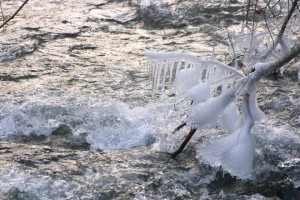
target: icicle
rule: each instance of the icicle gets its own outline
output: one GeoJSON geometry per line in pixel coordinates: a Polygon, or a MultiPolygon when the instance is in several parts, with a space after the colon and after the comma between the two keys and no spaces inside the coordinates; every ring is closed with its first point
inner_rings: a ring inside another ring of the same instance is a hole
{"type": "Polygon", "coordinates": [[[236,138],[238,144],[232,149],[228,155],[228,157],[223,160],[222,164],[223,168],[233,175],[237,176],[241,178],[248,178],[251,176],[254,157],[255,151],[255,141],[251,133],[251,129],[254,123],[253,118],[251,113],[250,102],[251,102],[250,95],[245,95],[243,100],[243,104],[242,106],[244,115],[246,120],[239,134],[236,138]]]}
{"type": "Polygon", "coordinates": [[[181,59],[178,61],[178,64],[176,70],[176,77],[178,75],[179,71],[181,68],[184,69],[185,69],[187,64],[185,60],[181,59]]]}
{"type": "MultiPolygon", "coordinates": [[[[189,70],[195,72],[189,75],[188,80],[189,82],[191,78],[195,83],[189,85],[189,87],[199,84],[208,80],[212,80],[217,81],[225,79],[232,78],[232,76],[239,77],[244,77],[244,75],[236,70],[224,64],[217,61],[207,61],[201,60],[196,57],[189,55],[185,54],[171,53],[154,53],[150,52],[147,55],[149,59],[155,64],[151,65],[152,68],[152,87],[154,92],[158,92],[169,86],[169,87],[178,79],[177,77],[181,75],[183,69],[189,70]],[[163,64],[167,62],[169,64],[163,64]],[[168,78],[166,77],[170,74],[168,78]]],[[[186,87],[184,91],[181,91],[181,93],[189,89],[186,87]]]]}
{"type": "MultiPolygon", "coordinates": [[[[155,73],[154,84],[154,89],[155,91],[159,89],[160,77],[161,70],[162,68],[160,64],[157,66],[156,67],[155,73]]],[[[162,61],[158,62],[161,63],[161,62],[162,61]]]]}
{"type": "Polygon", "coordinates": [[[162,91],[164,91],[166,80],[167,72],[169,67],[168,62],[168,60],[165,60],[164,63],[163,68],[163,72],[162,87],[162,91]]]}
{"type": "Polygon", "coordinates": [[[172,59],[171,61],[169,73],[169,87],[171,87],[173,78],[173,72],[174,68],[175,60],[172,59]]]}
{"type": "Polygon", "coordinates": [[[187,68],[179,71],[174,83],[174,87],[177,92],[181,94],[188,90],[190,88],[196,85],[197,83],[197,82],[194,75],[194,69],[188,68],[187,68]]]}

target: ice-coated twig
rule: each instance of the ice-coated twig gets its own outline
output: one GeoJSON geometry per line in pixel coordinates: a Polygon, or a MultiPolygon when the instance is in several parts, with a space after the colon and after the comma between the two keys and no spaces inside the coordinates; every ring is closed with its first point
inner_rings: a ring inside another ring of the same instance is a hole
{"type": "Polygon", "coordinates": [[[230,35],[229,31],[227,27],[225,27],[227,31],[228,39],[233,52],[233,59],[235,63],[235,68],[237,69],[238,68],[238,64],[236,52],[234,47],[231,34],[230,35]]]}
{"type": "MultiPolygon", "coordinates": [[[[225,80],[228,78],[231,80],[228,82],[234,82],[238,78],[245,77],[242,73],[218,61],[214,60],[202,60],[194,56],[186,54],[177,53],[147,52],[148,61],[151,74],[150,74],[152,81],[152,89],[154,93],[157,93],[165,90],[166,89],[170,89],[177,93],[184,93],[188,89],[195,85],[202,83],[208,80],[212,81],[225,80]],[[187,78],[190,81],[186,81],[187,78]]],[[[219,84],[220,86],[223,84],[219,84]]]]}
{"type": "Polygon", "coordinates": [[[275,40],[268,48],[264,54],[260,58],[262,61],[268,57],[273,50],[274,52],[274,50],[278,44],[282,44],[281,45],[286,51],[286,46],[285,42],[283,38],[283,35],[286,29],[288,23],[293,13],[294,12],[297,5],[298,0],[294,0],[292,6],[287,15],[285,19],[275,40]]]}
{"type": "MultiPolygon", "coordinates": [[[[217,123],[221,116],[236,112],[229,106],[236,106],[233,105],[237,95],[243,95],[242,112],[244,116],[238,115],[234,116],[231,121],[237,126],[226,126],[229,122],[224,123],[228,132],[234,132],[222,138],[210,141],[203,146],[198,152],[206,160],[213,166],[221,166],[231,174],[240,178],[249,178],[251,175],[255,149],[255,142],[251,133],[251,129],[255,121],[261,120],[266,117],[259,108],[257,104],[256,93],[256,87],[258,82],[262,77],[274,72],[300,54],[300,43],[298,43],[286,54],[278,60],[270,63],[259,63],[255,65],[255,71],[246,76],[236,74],[240,79],[231,80],[231,86],[228,82],[228,78],[224,78],[222,74],[217,72],[229,71],[230,76],[235,75],[233,69],[229,70],[226,65],[219,65],[216,68],[211,61],[207,67],[206,65],[205,72],[200,76],[197,72],[197,64],[190,63],[186,60],[181,66],[174,65],[176,69],[169,71],[176,72],[170,81],[176,81],[177,77],[181,75],[186,78],[185,81],[190,81],[189,79],[198,80],[194,77],[200,77],[200,81],[188,86],[185,90],[189,91],[189,88],[195,88],[190,93],[196,93],[206,91],[202,84],[213,84],[214,81],[221,82],[223,87],[221,92],[215,96],[210,96],[205,100],[193,103],[188,114],[188,120],[177,127],[176,131],[187,125],[191,127],[190,131],[181,145],[178,150],[170,154],[173,158],[182,152],[184,148],[197,130],[208,127],[217,123]],[[210,70],[209,66],[214,66],[210,70]],[[218,71],[218,67],[223,68],[218,71]],[[185,76],[187,73],[191,77],[185,76]]],[[[163,67],[158,66],[154,66],[154,74],[153,78],[156,80],[154,84],[164,84],[167,79],[162,76],[158,76],[157,73],[161,73],[165,68],[170,69],[169,65],[163,65],[163,67]]],[[[159,59],[163,59],[167,55],[159,54],[154,60],[153,64],[159,59]]],[[[178,54],[169,54],[166,58],[179,58],[178,54]]],[[[198,59],[192,56],[184,56],[186,58],[198,59]]],[[[203,70],[202,65],[198,69],[203,70]]]]}
{"type": "Polygon", "coordinates": [[[195,105],[192,105],[188,114],[187,124],[191,127],[200,129],[209,127],[213,125],[218,121],[219,117],[229,104],[233,102],[236,96],[237,89],[238,85],[236,85],[232,87],[227,91],[220,95],[216,97],[211,98],[204,102],[201,102],[195,105]]]}

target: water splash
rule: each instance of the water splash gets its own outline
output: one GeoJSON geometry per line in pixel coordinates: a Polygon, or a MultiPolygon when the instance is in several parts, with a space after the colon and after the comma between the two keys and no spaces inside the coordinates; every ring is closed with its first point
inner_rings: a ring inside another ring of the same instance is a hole
{"type": "Polygon", "coordinates": [[[24,172],[20,172],[13,170],[9,171],[5,170],[0,172],[0,194],[11,198],[8,199],[42,199],[46,200],[55,199],[66,199],[70,198],[68,193],[66,191],[71,187],[66,181],[62,180],[55,180],[49,176],[40,175],[32,174],[24,172]]]}
{"type": "Polygon", "coordinates": [[[145,107],[136,107],[131,109],[127,104],[114,100],[106,100],[100,97],[96,98],[79,96],[50,97],[48,96],[32,97],[20,104],[11,100],[2,102],[2,108],[0,111],[0,130],[1,128],[0,138],[5,139],[17,136],[43,135],[50,136],[56,129],[62,125],[66,126],[71,130],[73,137],[85,137],[90,144],[92,149],[99,149],[103,150],[116,149],[123,149],[135,146],[148,146],[154,143],[162,132],[165,131],[163,127],[159,127],[168,116],[170,109],[172,109],[172,103],[168,103],[169,105],[157,103],[150,104],[145,107]]]}

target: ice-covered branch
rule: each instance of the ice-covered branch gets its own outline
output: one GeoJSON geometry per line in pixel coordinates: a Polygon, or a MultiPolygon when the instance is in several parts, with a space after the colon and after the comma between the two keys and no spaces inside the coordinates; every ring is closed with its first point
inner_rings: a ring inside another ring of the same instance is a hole
{"type": "Polygon", "coordinates": [[[276,47],[279,44],[285,48],[285,43],[283,39],[283,35],[289,21],[296,8],[298,1],[299,0],[294,0],[292,6],[287,15],[284,21],[276,38],[274,42],[269,47],[266,51],[261,57],[261,60],[263,60],[267,58],[270,54],[276,47]]]}
{"type": "Polygon", "coordinates": [[[290,62],[293,59],[300,54],[300,43],[297,43],[291,50],[291,51],[284,56],[278,60],[273,62],[267,63],[259,63],[255,64],[255,71],[244,78],[240,83],[244,85],[242,93],[246,94],[247,93],[252,93],[255,88],[256,87],[254,87],[261,78],[271,73],[276,71],[286,64],[290,62]]]}
{"type": "Polygon", "coordinates": [[[213,166],[222,166],[222,168],[231,174],[240,178],[245,179],[251,177],[253,160],[254,160],[255,150],[255,141],[251,133],[251,129],[254,123],[251,110],[251,103],[250,94],[244,94],[243,99],[242,108],[245,120],[241,127],[230,133],[224,137],[220,137],[206,142],[203,146],[198,149],[198,153],[208,162],[213,166]]]}
{"type": "Polygon", "coordinates": [[[289,62],[294,58],[300,54],[300,43],[298,42],[291,50],[290,52],[285,55],[285,56],[278,60],[270,63],[259,63],[255,65],[255,72],[251,74],[250,73],[251,78],[258,79],[273,72],[277,70],[281,67],[289,62]]]}

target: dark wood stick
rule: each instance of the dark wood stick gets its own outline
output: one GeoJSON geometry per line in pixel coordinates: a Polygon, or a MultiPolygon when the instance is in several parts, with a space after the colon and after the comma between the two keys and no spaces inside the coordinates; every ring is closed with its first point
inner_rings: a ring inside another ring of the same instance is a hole
{"type": "Polygon", "coordinates": [[[13,15],[3,23],[0,27],[0,29],[5,25],[17,15],[18,13],[24,6],[29,0],[25,0],[23,3],[13,15]]]}
{"type": "Polygon", "coordinates": [[[183,122],[183,123],[174,129],[172,133],[174,134],[174,133],[178,131],[182,128],[187,125],[186,122],[183,122]]]}
{"type": "Polygon", "coordinates": [[[278,38],[282,38],[283,34],[286,29],[288,23],[297,5],[298,0],[294,0],[291,8],[282,25],[280,30],[278,34],[278,38]]]}
{"type": "Polygon", "coordinates": [[[281,27],[275,40],[272,45],[269,46],[269,47],[264,54],[264,55],[261,56],[261,59],[266,59],[269,54],[275,49],[278,44],[282,42],[282,38],[285,30],[286,30],[287,25],[292,15],[296,8],[298,1],[299,0],[294,0],[292,6],[287,15],[281,27]]]}
{"type": "Polygon", "coordinates": [[[185,147],[196,131],[198,129],[193,128],[195,129],[191,129],[190,131],[183,142],[179,148],[179,149],[172,153],[171,154],[171,158],[175,158],[176,156],[182,152],[185,147]]]}

